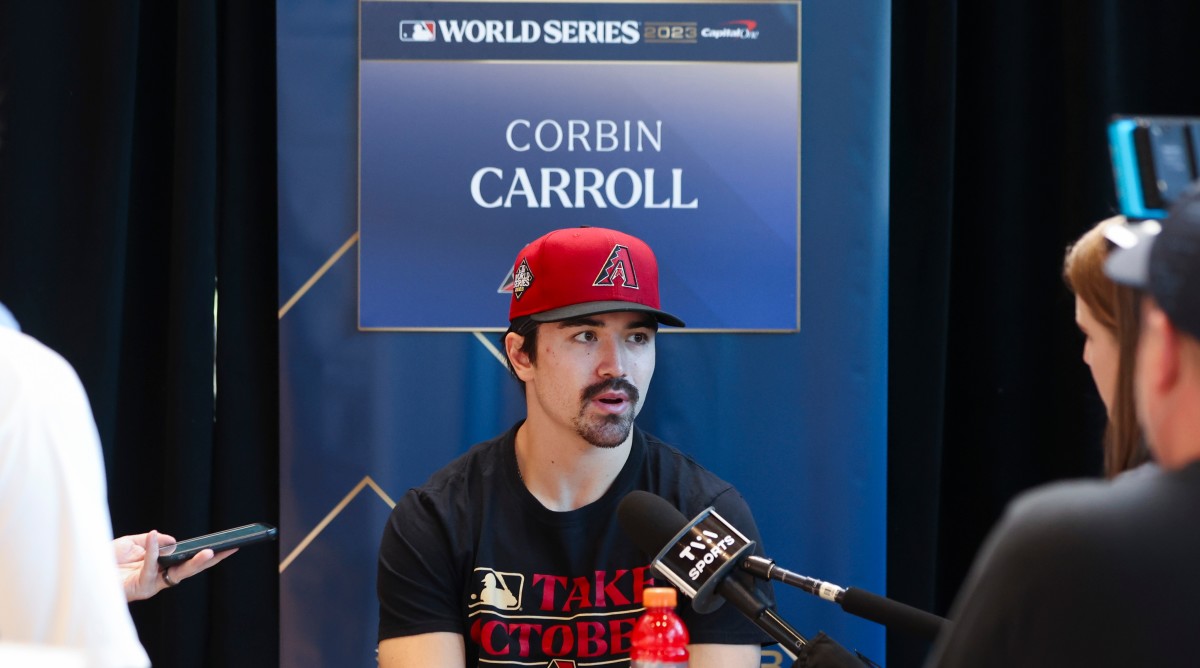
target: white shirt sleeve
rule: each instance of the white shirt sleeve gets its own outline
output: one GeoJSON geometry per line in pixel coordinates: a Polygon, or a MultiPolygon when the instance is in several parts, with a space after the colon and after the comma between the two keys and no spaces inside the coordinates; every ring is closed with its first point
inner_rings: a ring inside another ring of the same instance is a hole
{"type": "Polygon", "coordinates": [[[100,443],[86,394],[75,372],[62,357],[23,333],[0,328],[0,641],[50,645],[83,650],[90,668],[140,668],[150,665],[131,619],[117,570],[100,443]]]}

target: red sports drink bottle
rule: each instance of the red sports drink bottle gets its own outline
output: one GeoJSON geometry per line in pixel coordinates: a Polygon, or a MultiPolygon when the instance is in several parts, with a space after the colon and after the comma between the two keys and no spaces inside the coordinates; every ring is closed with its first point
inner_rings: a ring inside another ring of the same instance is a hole
{"type": "Polygon", "coordinates": [[[643,600],[646,610],[636,623],[632,633],[631,668],[687,668],[689,635],[683,622],[676,612],[676,590],[668,587],[653,587],[644,589],[643,600]]]}

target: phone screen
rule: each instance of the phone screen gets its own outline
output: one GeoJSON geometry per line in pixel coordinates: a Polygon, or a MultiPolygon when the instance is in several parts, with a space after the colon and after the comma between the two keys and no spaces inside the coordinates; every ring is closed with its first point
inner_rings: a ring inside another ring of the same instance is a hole
{"type": "Polygon", "coordinates": [[[1149,161],[1153,168],[1157,198],[1151,205],[1166,209],[1183,193],[1197,176],[1192,162],[1191,139],[1188,135],[1190,130],[1187,124],[1181,122],[1176,124],[1166,124],[1152,125],[1148,128],[1150,155],[1149,161]]]}
{"type": "Polygon", "coordinates": [[[255,523],[185,540],[160,549],[159,564],[169,565],[189,559],[195,554],[203,549],[210,548],[217,552],[258,542],[275,539],[278,530],[273,526],[262,523],[255,523]]]}
{"type": "Polygon", "coordinates": [[[1162,218],[1171,204],[1200,174],[1200,119],[1169,117],[1119,117],[1111,122],[1108,129],[1110,149],[1118,198],[1122,213],[1131,219],[1162,218]]]}

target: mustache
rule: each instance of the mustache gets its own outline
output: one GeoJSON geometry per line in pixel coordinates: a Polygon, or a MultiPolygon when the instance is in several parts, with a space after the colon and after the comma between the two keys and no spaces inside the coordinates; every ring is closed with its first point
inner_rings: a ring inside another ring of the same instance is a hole
{"type": "Polygon", "coordinates": [[[585,388],[582,394],[582,401],[586,402],[591,400],[603,393],[610,391],[619,391],[624,392],[632,403],[637,404],[640,397],[638,389],[630,382],[623,378],[614,378],[594,384],[585,388]]]}

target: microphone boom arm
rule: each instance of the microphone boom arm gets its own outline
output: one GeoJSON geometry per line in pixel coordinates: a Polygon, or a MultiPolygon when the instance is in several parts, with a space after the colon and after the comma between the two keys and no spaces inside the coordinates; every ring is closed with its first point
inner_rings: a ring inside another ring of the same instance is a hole
{"type": "Polygon", "coordinates": [[[854,587],[844,588],[837,585],[794,573],[777,566],[772,560],[754,555],[750,555],[741,561],[741,567],[753,575],[762,579],[779,581],[838,604],[846,612],[900,631],[932,641],[948,623],[946,619],[930,613],[854,587]]]}
{"type": "Polygon", "coordinates": [[[845,589],[837,585],[795,573],[779,567],[770,559],[749,554],[741,564],[744,570],[761,579],[779,581],[830,601],[840,603],[842,598],[845,594],[845,589]]]}
{"type": "Polygon", "coordinates": [[[796,660],[800,651],[809,642],[805,638],[785,621],[772,609],[749,590],[728,579],[718,583],[717,592],[760,628],[778,642],[792,660],[796,660]]]}

